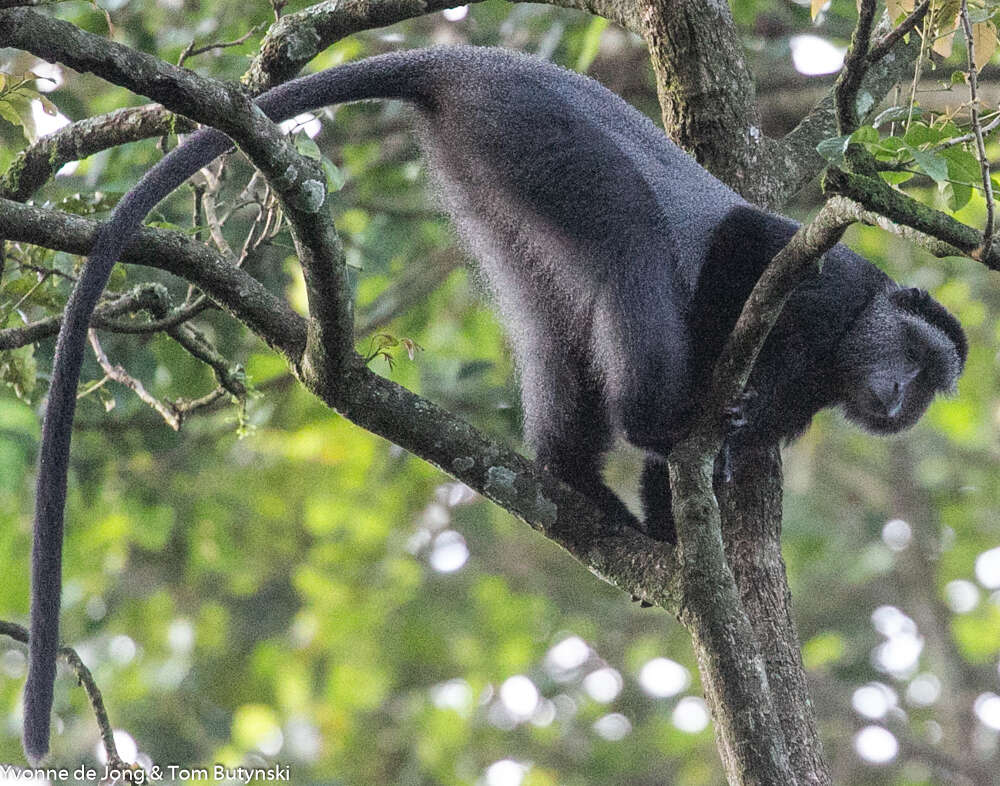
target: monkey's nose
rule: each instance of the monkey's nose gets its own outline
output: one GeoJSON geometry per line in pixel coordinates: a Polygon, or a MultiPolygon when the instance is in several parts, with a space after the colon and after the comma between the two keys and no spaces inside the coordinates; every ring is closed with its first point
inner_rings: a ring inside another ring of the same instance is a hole
{"type": "Polygon", "coordinates": [[[876,391],[876,397],[885,416],[889,418],[895,417],[902,410],[904,387],[897,381],[890,387],[887,386],[885,390],[876,391]]]}

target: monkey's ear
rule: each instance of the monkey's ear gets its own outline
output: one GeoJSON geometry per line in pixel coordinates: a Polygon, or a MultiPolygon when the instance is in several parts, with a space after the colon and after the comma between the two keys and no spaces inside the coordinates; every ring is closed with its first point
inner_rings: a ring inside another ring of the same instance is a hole
{"type": "Polygon", "coordinates": [[[968,342],[961,325],[955,317],[929,295],[928,291],[917,288],[903,288],[889,293],[889,299],[892,304],[920,318],[930,325],[942,331],[953,343],[959,360],[959,370],[963,369],[968,353],[968,342]]]}
{"type": "Polygon", "coordinates": [[[912,287],[899,289],[893,292],[889,295],[890,301],[897,306],[905,310],[919,314],[923,312],[929,302],[932,302],[929,293],[925,290],[912,287]]]}

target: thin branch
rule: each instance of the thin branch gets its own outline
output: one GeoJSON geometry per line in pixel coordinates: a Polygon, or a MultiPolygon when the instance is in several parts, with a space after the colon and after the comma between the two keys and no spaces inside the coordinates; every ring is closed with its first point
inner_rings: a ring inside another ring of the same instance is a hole
{"type": "MultiPolygon", "coordinates": [[[[132,329],[132,323],[115,321],[111,318],[144,310],[156,313],[169,307],[169,297],[165,288],[159,284],[142,284],[113,301],[98,308],[92,321],[94,327],[112,332],[126,333],[131,332],[150,332],[149,327],[156,323],[144,323],[145,330],[137,331],[132,329]]],[[[0,330],[0,350],[8,350],[27,345],[57,334],[62,322],[62,315],[41,320],[19,327],[0,330]]]]}
{"type": "MultiPolygon", "coordinates": [[[[94,713],[109,766],[114,769],[128,769],[130,765],[125,763],[118,752],[114,738],[114,731],[108,716],[101,692],[92,674],[74,649],[62,646],[58,651],[58,655],[74,672],[80,685],[84,688],[94,713]]],[[[20,625],[0,620],[0,635],[4,635],[25,645],[29,643],[29,631],[20,625]]]]}
{"type": "Polygon", "coordinates": [[[908,130],[912,121],[919,81],[923,65],[928,49],[932,45],[930,39],[933,20],[932,15],[926,14],[923,20],[923,27],[921,32],[919,53],[914,64],[905,130],[908,130]]]}
{"type": "Polygon", "coordinates": [[[216,350],[201,331],[191,325],[185,324],[167,331],[172,338],[193,356],[211,367],[221,387],[237,399],[246,399],[247,392],[242,371],[238,369],[234,370],[229,361],[216,350]]]}
{"type": "Polygon", "coordinates": [[[973,141],[978,141],[981,137],[983,140],[993,131],[1000,127],[1000,112],[999,114],[986,125],[981,127],[979,132],[974,131],[958,137],[954,137],[930,149],[930,152],[938,152],[945,149],[973,141]]]}
{"type": "Polygon", "coordinates": [[[218,42],[198,47],[196,47],[193,39],[183,51],[179,57],[177,65],[182,66],[187,59],[210,51],[238,46],[244,43],[265,27],[262,23],[252,27],[247,33],[235,40],[226,42],[218,42]]]}
{"type": "Polygon", "coordinates": [[[175,115],[158,104],[121,109],[110,113],[77,121],[41,138],[24,150],[18,153],[0,179],[0,197],[21,201],[27,200],[67,162],[83,159],[98,152],[120,145],[149,138],[192,131],[197,126],[188,119],[175,115]]]}
{"type": "Polygon", "coordinates": [[[982,242],[989,248],[993,237],[995,221],[995,209],[993,191],[990,175],[990,165],[987,157],[979,115],[978,72],[975,61],[974,35],[968,12],[967,0],[961,0],[960,17],[967,44],[968,76],[970,99],[971,122],[976,141],[977,155],[979,161],[987,209],[987,213],[982,242]]]}
{"type": "MultiPolygon", "coordinates": [[[[121,261],[165,270],[193,283],[217,304],[249,327],[254,332],[296,364],[300,360],[306,343],[306,321],[283,300],[272,294],[257,280],[241,269],[235,268],[205,244],[199,243],[181,232],[142,227],[121,256],[121,261]]],[[[99,223],[83,217],[0,199],[0,236],[80,255],[88,254],[95,240],[99,223]]]]}
{"type": "Polygon", "coordinates": [[[869,64],[868,58],[874,22],[876,6],[875,0],[861,0],[859,6],[859,18],[853,35],[851,44],[835,86],[835,100],[838,134],[843,135],[852,133],[859,125],[857,106],[858,94],[861,83],[869,64]]]}
{"type": "Polygon", "coordinates": [[[867,57],[869,65],[877,63],[890,52],[897,43],[916,28],[924,18],[930,8],[931,0],[923,0],[896,28],[882,38],[868,53],[867,57]]]}
{"type": "Polygon", "coordinates": [[[122,366],[112,364],[107,357],[101,346],[95,330],[91,329],[88,332],[88,338],[95,356],[107,378],[131,389],[137,396],[141,400],[157,412],[172,429],[179,430],[181,424],[179,419],[170,406],[161,402],[146,390],[141,382],[130,375],[122,366]]]}

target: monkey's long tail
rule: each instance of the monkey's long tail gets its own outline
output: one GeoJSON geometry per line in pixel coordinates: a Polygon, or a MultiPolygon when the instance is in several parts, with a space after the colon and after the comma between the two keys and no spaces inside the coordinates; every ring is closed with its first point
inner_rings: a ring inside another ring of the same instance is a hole
{"type": "MultiPolygon", "coordinates": [[[[34,765],[48,754],[51,713],[59,636],[58,623],[60,603],[62,546],[69,452],[77,389],[89,322],[114,264],[152,208],[197,171],[233,146],[229,139],[218,131],[204,128],[154,166],[117,205],[108,223],[101,228],[85,267],[69,299],[57,341],[47,407],[42,430],[37,487],[32,558],[29,663],[24,702],[24,751],[34,765]]],[[[397,98],[425,105],[426,67],[447,57],[444,49],[382,55],[294,80],[264,93],[256,102],[272,120],[281,121],[325,105],[374,98],[397,98]]]]}

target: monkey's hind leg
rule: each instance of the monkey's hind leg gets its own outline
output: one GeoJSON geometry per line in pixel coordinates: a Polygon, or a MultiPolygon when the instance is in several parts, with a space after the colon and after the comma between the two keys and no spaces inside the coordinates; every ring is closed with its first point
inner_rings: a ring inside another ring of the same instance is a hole
{"type": "Polygon", "coordinates": [[[676,543],[676,530],[671,508],[672,498],[666,461],[658,455],[651,454],[645,459],[640,484],[640,494],[643,506],[645,530],[650,537],[665,542],[676,543]]]}
{"type": "Polygon", "coordinates": [[[537,356],[530,366],[522,369],[522,394],[525,411],[525,430],[527,438],[536,451],[536,460],[542,467],[589,498],[605,512],[611,531],[617,532],[626,526],[640,528],[638,520],[605,483],[601,474],[603,453],[610,448],[612,432],[603,399],[596,383],[583,377],[578,368],[565,361],[543,364],[537,356]]]}

